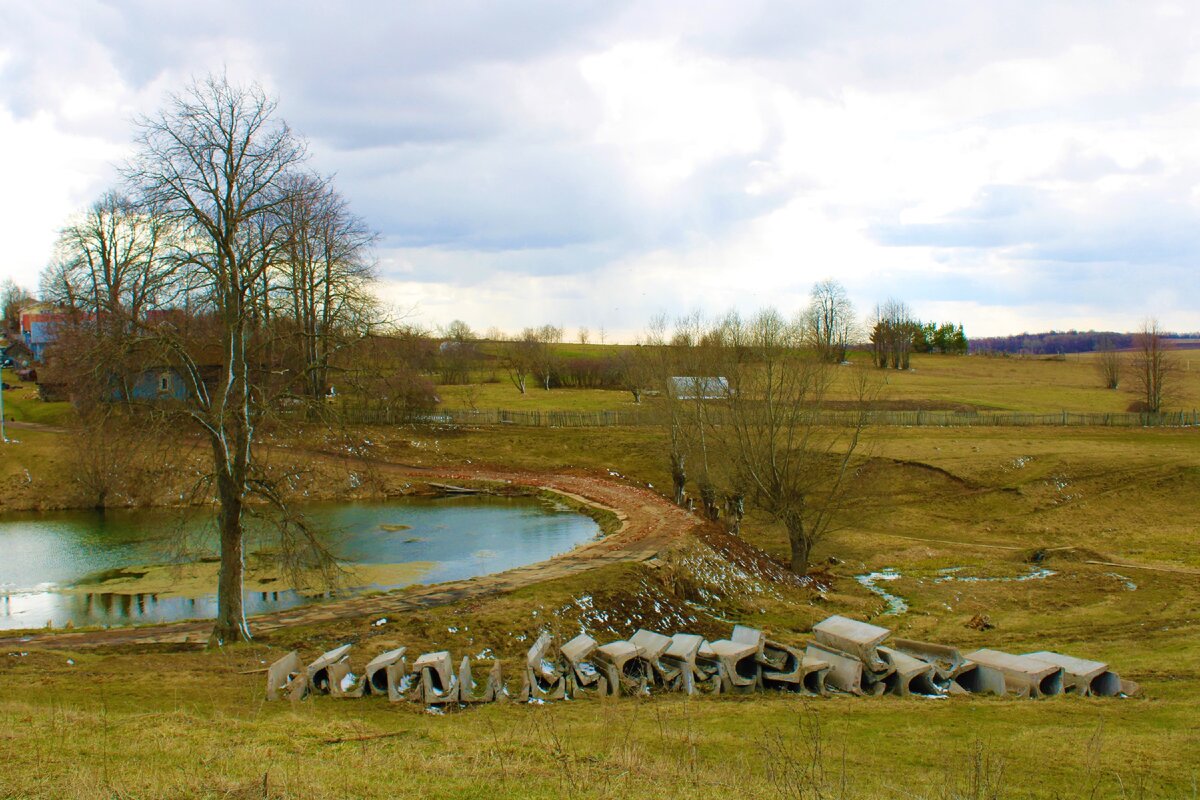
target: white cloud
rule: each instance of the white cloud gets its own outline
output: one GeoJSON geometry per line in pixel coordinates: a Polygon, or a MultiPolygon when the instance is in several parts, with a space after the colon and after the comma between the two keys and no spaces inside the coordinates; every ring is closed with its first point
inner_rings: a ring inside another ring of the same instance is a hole
{"type": "Polygon", "coordinates": [[[571,4],[526,0],[488,8],[426,3],[355,10],[317,2],[301,13],[284,3],[114,6],[80,2],[0,7],[0,145],[7,185],[0,208],[9,255],[0,270],[32,285],[66,216],[105,189],[133,134],[128,121],[198,71],[227,69],[234,77],[257,79],[280,95],[282,113],[313,140],[314,165],[333,173],[358,212],[384,233],[380,261],[387,293],[434,325],[460,316],[479,329],[555,322],[636,334],[652,313],[801,305],[812,282],[829,276],[844,281],[861,310],[889,296],[901,297],[921,315],[963,321],[974,335],[1085,324],[1128,327],[1155,310],[1169,327],[1200,330],[1200,288],[1191,277],[1200,249],[1200,64],[1190,40],[1200,9],[1190,4],[997,3],[865,2],[852,9],[796,2],[571,4]]]}

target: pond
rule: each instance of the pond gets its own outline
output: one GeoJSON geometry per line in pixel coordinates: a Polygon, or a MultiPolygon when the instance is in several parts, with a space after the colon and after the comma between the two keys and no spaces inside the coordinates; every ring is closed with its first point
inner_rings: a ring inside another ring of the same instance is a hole
{"type": "MultiPolygon", "coordinates": [[[[153,509],[7,515],[0,518],[0,630],[27,628],[163,622],[216,616],[215,595],[172,586],[148,591],[90,591],[99,574],[141,565],[183,564],[214,567],[217,539],[211,511],[153,509]]],[[[347,592],[392,588],[416,582],[429,584],[498,572],[551,558],[599,535],[599,525],[591,518],[543,498],[476,495],[308,506],[303,512],[335,555],[372,580],[347,592]]],[[[246,591],[245,603],[248,616],[329,598],[285,590],[246,591]]],[[[248,525],[248,552],[268,543],[266,537],[248,525]]],[[[183,569],[159,570],[169,577],[183,569]]]]}

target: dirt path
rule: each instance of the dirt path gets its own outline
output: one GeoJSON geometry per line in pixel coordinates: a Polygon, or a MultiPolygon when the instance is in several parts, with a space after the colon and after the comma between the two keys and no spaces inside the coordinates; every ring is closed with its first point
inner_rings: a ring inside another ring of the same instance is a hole
{"type": "MultiPolygon", "coordinates": [[[[251,630],[260,634],[283,628],[339,619],[395,615],[410,610],[452,603],[469,598],[484,597],[614,563],[649,560],[671,542],[702,524],[698,518],[650,490],[587,474],[545,474],[465,468],[426,468],[372,461],[373,466],[417,481],[442,480],[485,480],[548,489],[615,513],[622,523],[618,531],[546,561],[491,575],[365,597],[354,597],[261,615],[251,618],[251,630]]],[[[0,648],[29,648],[76,649],[101,646],[161,643],[205,643],[212,626],[211,620],[73,633],[40,633],[0,638],[0,648]]]]}

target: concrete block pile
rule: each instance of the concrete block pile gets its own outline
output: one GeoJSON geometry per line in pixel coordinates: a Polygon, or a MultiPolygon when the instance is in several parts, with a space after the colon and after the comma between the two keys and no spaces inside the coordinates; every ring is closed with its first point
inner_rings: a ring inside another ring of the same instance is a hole
{"type": "Polygon", "coordinates": [[[664,634],[640,629],[630,639],[602,644],[584,633],[558,646],[550,633],[542,633],[529,649],[520,670],[520,689],[511,692],[502,676],[500,661],[494,661],[485,676],[474,676],[470,657],[463,657],[456,670],[449,651],[419,654],[410,664],[404,647],[378,654],[359,676],[350,670],[350,644],[328,651],[306,665],[294,650],[267,669],[267,700],[300,699],[312,693],[348,698],[378,695],[431,707],[505,701],[544,703],[571,698],[633,696],[665,691],[689,694],[748,694],[773,690],[821,697],[831,693],[939,697],[954,695],[988,694],[1035,698],[1067,693],[1086,696],[1132,696],[1140,693],[1139,687],[1110,670],[1107,664],[1046,651],[1017,655],[984,648],[965,654],[950,646],[894,637],[887,628],[835,615],[813,626],[813,638],[803,649],[773,641],[757,629],[735,624],[729,639],[710,641],[691,633],[664,634]]]}

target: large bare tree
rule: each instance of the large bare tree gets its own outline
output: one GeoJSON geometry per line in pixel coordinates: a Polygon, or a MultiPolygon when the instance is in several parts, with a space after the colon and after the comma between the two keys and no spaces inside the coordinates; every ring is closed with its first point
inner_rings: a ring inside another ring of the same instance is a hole
{"type": "Polygon", "coordinates": [[[1156,319],[1150,318],[1143,322],[1140,330],[1134,335],[1134,349],[1130,372],[1143,409],[1154,414],[1162,412],[1173,388],[1172,382],[1177,365],[1171,351],[1171,342],[1156,319]]]}
{"type": "Polygon", "coordinates": [[[208,439],[211,450],[221,554],[218,589],[218,609],[212,639],[218,643],[250,638],[243,606],[246,499],[256,491],[278,500],[257,472],[253,449],[259,397],[254,386],[253,335],[257,320],[253,298],[273,261],[263,256],[278,243],[276,222],[295,195],[295,182],[289,178],[305,158],[305,146],[276,114],[276,103],[260,87],[235,85],[223,76],[210,76],[173,95],[158,114],[140,119],[136,152],[125,173],[145,212],[171,223],[178,230],[174,259],[195,278],[194,290],[202,297],[215,329],[217,370],[209,372],[202,356],[188,347],[186,339],[164,335],[161,340],[188,382],[188,415],[208,439]]]}
{"type": "MultiPolygon", "coordinates": [[[[286,186],[281,202],[282,230],[279,240],[279,282],[285,319],[276,321],[291,328],[303,395],[312,403],[320,402],[328,390],[333,357],[338,350],[361,337],[377,322],[376,299],[369,289],[374,277],[374,265],[366,256],[376,237],[366,224],[349,210],[346,200],[325,180],[309,174],[297,174],[286,186]]],[[[262,214],[258,224],[270,226],[274,215],[262,214]]],[[[271,276],[263,270],[264,282],[271,276]]]]}
{"type": "Polygon", "coordinates": [[[131,323],[144,320],[148,310],[168,304],[174,299],[176,263],[163,255],[169,236],[163,219],[138,208],[124,195],[109,190],[78,218],[61,231],[56,250],[57,264],[45,273],[43,284],[44,299],[72,310],[83,310],[95,316],[95,328],[112,335],[131,332],[131,323]]]}
{"type": "Polygon", "coordinates": [[[732,485],[758,509],[785,527],[790,547],[790,567],[800,575],[807,571],[812,548],[829,531],[841,504],[865,423],[871,383],[861,371],[855,372],[852,389],[858,414],[846,425],[829,425],[822,415],[838,368],[804,352],[804,328],[786,321],[779,313],[768,308],[745,322],[733,316],[725,321],[723,338],[730,345],[717,349],[724,361],[720,368],[729,386],[719,414],[711,415],[712,450],[723,454],[732,485]]]}
{"type": "Polygon", "coordinates": [[[854,308],[844,287],[832,278],[817,283],[812,287],[809,306],[802,315],[803,332],[808,344],[813,348],[821,360],[832,363],[839,363],[845,360],[850,342],[855,335],[857,326],[854,308]]]}

